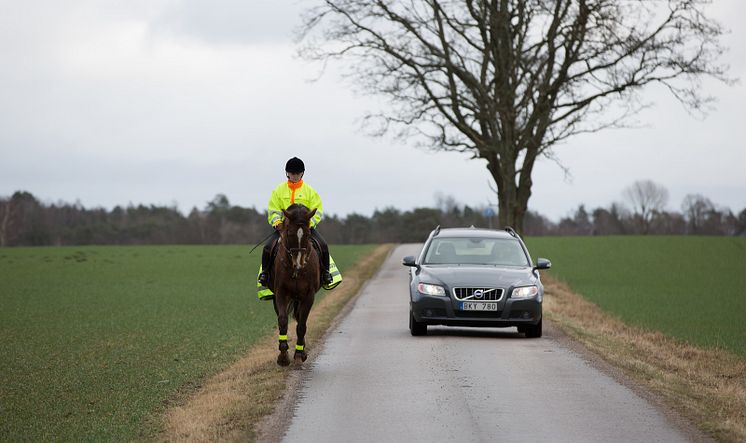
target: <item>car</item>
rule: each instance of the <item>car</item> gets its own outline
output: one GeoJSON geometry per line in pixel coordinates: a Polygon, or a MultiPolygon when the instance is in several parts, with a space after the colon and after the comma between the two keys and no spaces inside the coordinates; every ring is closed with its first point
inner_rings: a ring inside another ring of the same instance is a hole
{"type": "Polygon", "coordinates": [[[429,325],[484,327],[515,327],[528,338],[542,337],[542,303],[545,291],[540,279],[539,270],[551,269],[551,262],[544,258],[538,258],[534,266],[527,248],[520,236],[511,228],[498,229],[468,228],[443,228],[437,227],[429,235],[418,256],[403,257],[402,264],[409,267],[409,283],[410,301],[409,328],[412,336],[426,335],[429,325]]]}

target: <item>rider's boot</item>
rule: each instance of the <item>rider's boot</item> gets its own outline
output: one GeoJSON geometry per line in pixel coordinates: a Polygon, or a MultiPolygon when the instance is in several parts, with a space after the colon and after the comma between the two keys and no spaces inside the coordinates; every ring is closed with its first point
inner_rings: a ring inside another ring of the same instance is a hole
{"type": "Polygon", "coordinates": [[[262,271],[258,278],[258,282],[263,286],[267,286],[269,281],[270,252],[267,251],[267,248],[264,247],[262,257],[262,271]]]}
{"type": "Polygon", "coordinates": [[[322,284],[323,286],[327,286],[333,283],[333,278],[331,274],[328,270],[324,270],[321,277],[322,279],[322,284]]]}
{"type": "Polygon", "coordinates": [[[333,284],[333,278],[330,272],[329,273],[330,259],[328,249],[325,249],[321,254],[320,260],[321,270],[321,280],[322,286],[327,286],[333,284]]]}

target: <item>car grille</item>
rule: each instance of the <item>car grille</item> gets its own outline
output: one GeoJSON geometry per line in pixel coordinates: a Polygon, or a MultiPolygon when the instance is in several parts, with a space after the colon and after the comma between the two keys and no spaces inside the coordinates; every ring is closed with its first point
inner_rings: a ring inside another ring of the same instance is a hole
{"type": "Polygon", "coordinates": [[[467,287],[460,287],[456,288],[453,288],[454,297],[458,300],[465,301],[499,301],[502,297],[504,290],[501,288],[468,287],[467,287]]]}

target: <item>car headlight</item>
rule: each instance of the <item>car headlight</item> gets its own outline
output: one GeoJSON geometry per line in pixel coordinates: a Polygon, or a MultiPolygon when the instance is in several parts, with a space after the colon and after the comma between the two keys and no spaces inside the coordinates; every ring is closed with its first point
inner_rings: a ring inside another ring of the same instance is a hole
{"type": "Polygon", "coordinates": [[[511,298],[532,298],[538,295],[539,291],[537,286],[533,285],[531,286],[527,286],[514,288],[511,294],[511,298]]]}
{"type": "Polygon", "coordinates": [[[442,286],[431,284],[423,283],[419,283],[417,286],[418,291],[423,294],[427,295],[440,296],[446,296],[445,290],[442,286]]]}

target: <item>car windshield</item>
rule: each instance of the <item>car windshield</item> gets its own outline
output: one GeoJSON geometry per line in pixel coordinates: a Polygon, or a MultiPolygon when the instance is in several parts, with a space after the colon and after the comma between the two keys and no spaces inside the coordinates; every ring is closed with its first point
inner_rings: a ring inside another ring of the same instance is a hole
{"type": "Polygon", "coordinates": [[[529,261],[519,241],[515,239],[495,238],[437,238],[432,241],[428,249],[423,264],[457,264],[490,265],[523,266],[529,266],[529,261]]]}

